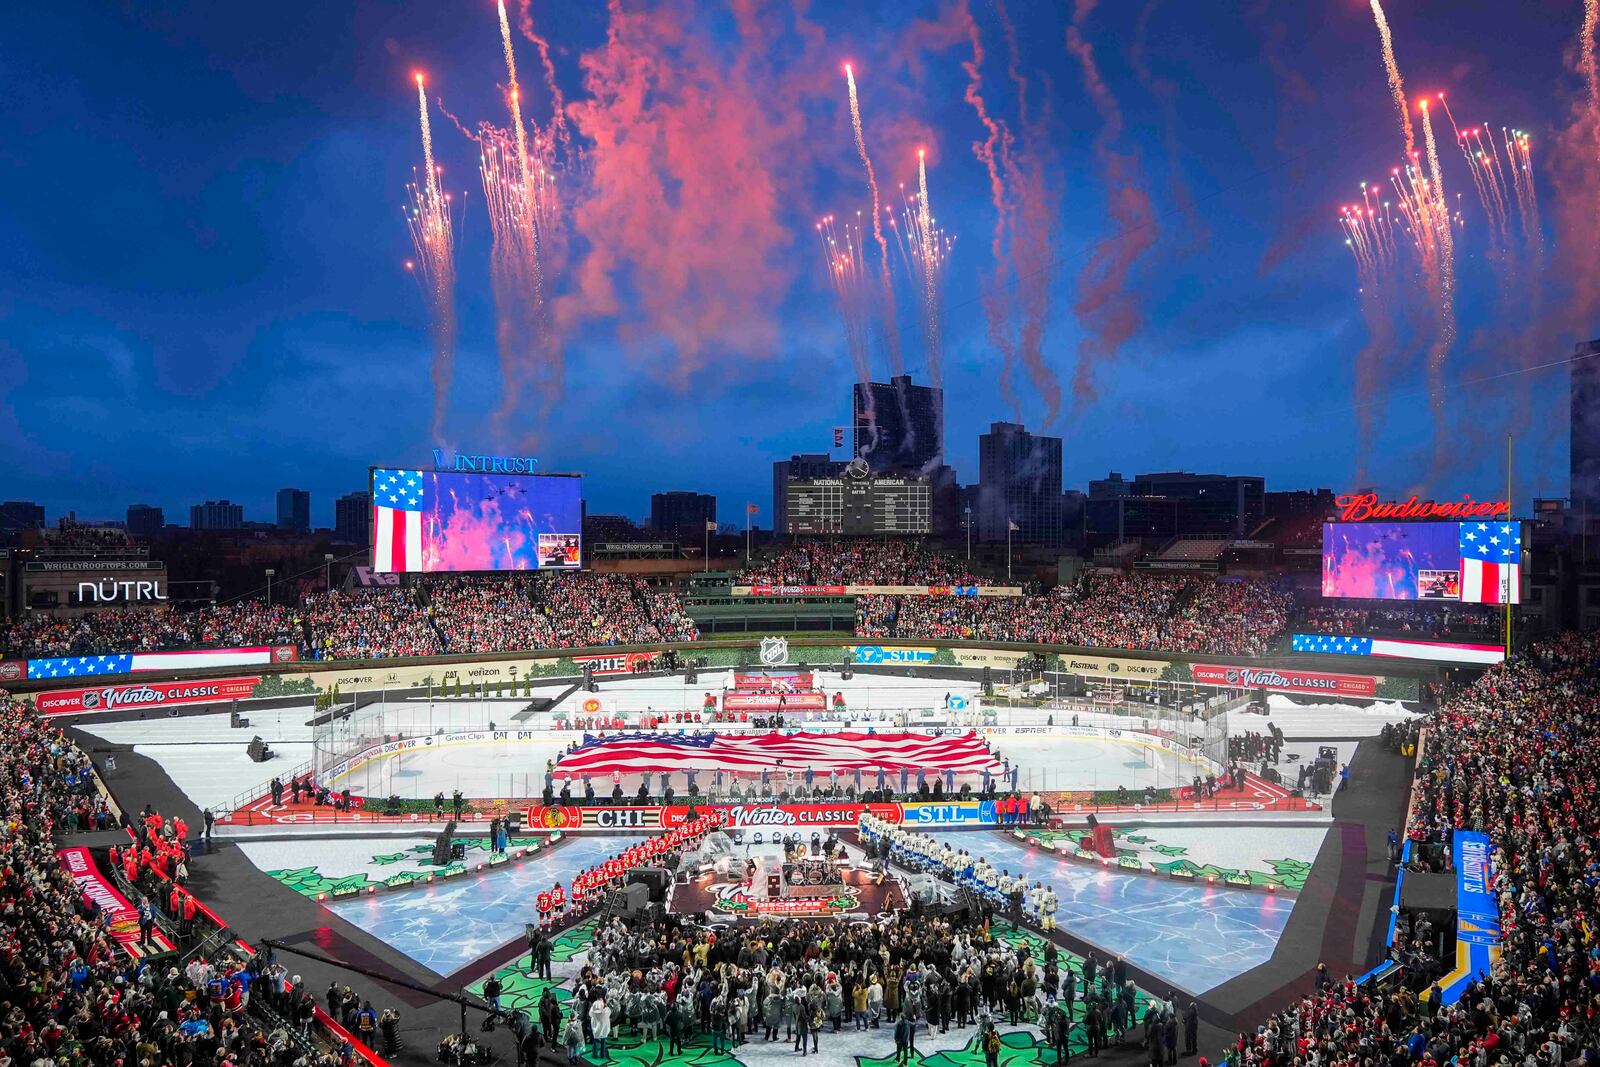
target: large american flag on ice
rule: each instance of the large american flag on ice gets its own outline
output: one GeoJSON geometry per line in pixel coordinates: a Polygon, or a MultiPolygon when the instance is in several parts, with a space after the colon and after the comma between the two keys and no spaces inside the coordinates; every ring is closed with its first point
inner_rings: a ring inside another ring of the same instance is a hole
{"type": "Polygon", "coordinates": [[[571,775],[697,770],[757,773],[763,769],[804,771],[808,767],[819,773],[908,768],[963,773],[997,772],[1001,766],[985,742],[974,733],[938,736],[912,733],[802,733],[679,736],[638,733],[597,738],[587,734],[581,746],[557,760],[556,773],[571,775]]]}
{"type": "Polygon", "coordinates": [[[423,571],[424,478],[421,471],[374,469],[372,479],[373,505],[373,570],[380,573],[423,571]]]}

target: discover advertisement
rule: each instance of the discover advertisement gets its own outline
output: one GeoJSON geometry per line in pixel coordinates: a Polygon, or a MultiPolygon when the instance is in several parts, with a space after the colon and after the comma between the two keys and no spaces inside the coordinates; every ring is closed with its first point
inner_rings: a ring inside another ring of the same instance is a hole
{"type": "Polygon", "coordinates": [[[36,708],[41,715],[48,716],[150,709],[249,698],[261,678],[247,677],[121,685],[47,691],[36,696],[36,708]]]}
{"type": "Polygon", "coordinates": [[[1096,676],[1108,676],[1136,680],[1152,680],[1160,678],[1169,665],[1169,661],[1156,659],[1136,659],[1062,653],[1060,657],[1060,671],[1067,673],[1096,676]]]}
{"type": "Polygon", "coordinates": [[[1218,665],[1191,664],[1192,679],[1198,683],[1246,689],[1259,688],[1286,693],[1371,698],[1376,695],[1378,678],[1368,676],[1218,665]]]}

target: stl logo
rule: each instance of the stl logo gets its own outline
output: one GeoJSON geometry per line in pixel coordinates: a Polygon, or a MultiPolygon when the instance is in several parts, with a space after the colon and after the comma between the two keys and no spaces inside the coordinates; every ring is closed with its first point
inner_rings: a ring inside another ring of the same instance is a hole
{"type": "Polygon", "coordinates": [[[760,645],[759,654],[762,663],[769,666],[773,666],[784,663],[788,657],[788,648],[786,638],[779,636],[771,636],[762,638],[760,645]]]}

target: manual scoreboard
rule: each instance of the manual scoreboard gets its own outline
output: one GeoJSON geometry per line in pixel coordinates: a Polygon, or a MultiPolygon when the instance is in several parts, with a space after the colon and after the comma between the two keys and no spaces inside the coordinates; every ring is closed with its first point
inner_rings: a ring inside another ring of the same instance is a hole
{"type": "Polygon", "coordinates": [[[851,536],[896,535],[928,535],[931,527],[931,492],[927,479],[911,477],[847,477],[790,479],[786,486],[787,534],[800,536],[833,534],[851,536]]]}

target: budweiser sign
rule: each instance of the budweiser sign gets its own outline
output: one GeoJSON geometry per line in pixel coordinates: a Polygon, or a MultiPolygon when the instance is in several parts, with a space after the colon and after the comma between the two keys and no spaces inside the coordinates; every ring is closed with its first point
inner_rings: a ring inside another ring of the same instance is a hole
{"type": "Polygon", "coordinates": [[[1190,664],[1194,682],[1238,688],[1262,688],[1280,692],[1370,698],[1376,695],[1377,678],[1366,676],[1214,665],[1190,664]]]}
{"type": "Polygon", "coordinates": [[[1375,519],[1390,520],[1400,519],[1417,520],[1433,519],[1452,520],[1507,517],[1511,512],[1511,504],[1507,501],[1477,501],[1467,495],[1458,501],[1419,500],[1414,494],[1405,501],[1380,502],[1375,494],[1343,494],[1334,501],[1340,510],[1339,519],[1345,522],[1357,522],[1375,519]]]}

